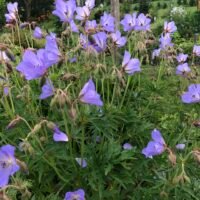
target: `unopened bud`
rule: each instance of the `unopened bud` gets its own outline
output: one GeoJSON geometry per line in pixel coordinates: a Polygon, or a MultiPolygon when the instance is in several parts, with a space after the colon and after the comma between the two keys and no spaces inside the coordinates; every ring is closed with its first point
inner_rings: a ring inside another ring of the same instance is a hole
{"type": "Polygon", "coordinates": [[[22,119],[18,116],[7,125],[6,129],[10,129],[15,127],[21,120],[22,119]]]}
{"type": "Polygon", "coordinates": [[[36,124],[33,129],[32,132],[33,133],[34,133],[38,132],[41,128],[41,123],[37,124],[36,124]]]}
{"type": "Polygon", "coordinates": [[[32,155],[34,152],[34,150],[30,143],[28,141],[24,141],[20,143],[19,146],[20,151],[28,152],[28,153],[32,155]]]}
{"type": "Polygon", "coordinates": [[[17,159],[16,160],[17,163],[20,167],[21,171],[22,171],[27,174],[29,173],[28,168],[25,162],[21,161],[17,159]]]}
{"type": "Polygon", "coordinates": [[[62,78],[64,80],[70,80],[74,81],[79,77],[76,75],[71,73],[67,73],[63,75],[62,78]]]}
{"type": "Polygon", "coordinates": [[[172,181],[173,184],[183,183],[184,182],[184,178],[182,174],[181,175],[174,177],[172,181]]]}
{"type": "Polygon", "coordinates": [[[196,150],[195,150],[192,152],[194,157],[195,157],[195,158],[200,164],[200,150],[198,149],[196,150]]]}
{"type": "Polygon", "coordinates": [[[70,117],[74,120],[76,119],[77,115],[76,109],[72,106],[69,112],[70,117]]]}
{"type": "Polygon", "coordinates": [[[164,198],[168,198],[168,194],[164,191],[161,191],[160,193],[160,197],[163,199],[164,198]]]}
{"type": "Polygon", "coordinates": [[[26,189],[23,193],[22,191],[22,194],[21,199],[30,199],[31,197],[31,192],[26,189]]]}
{"type": "Polygon", "coordinates": [[[168,157],[168,158],[172,165],[176,165],[176,155],[171,151],[170,150],[168,157]]]}
{"type": "Polygon", "coordinates": [[[55,123],[51,122],[48,122],[47,125],[48,128],[52,130],[54,130],[55,126],[56,127],[55,123]]]}

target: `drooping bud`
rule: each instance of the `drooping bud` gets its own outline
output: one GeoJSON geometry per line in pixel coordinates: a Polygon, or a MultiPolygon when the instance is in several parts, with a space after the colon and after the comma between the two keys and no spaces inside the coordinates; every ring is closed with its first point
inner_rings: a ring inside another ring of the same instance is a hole
{"type": "Polygon", "coordinates": [[[16,118],[11,121],[7,126],[6,128],[7,130],[15,127],[21,120],[22,119],[18,116],[16,116],[16,118]]]}
{"type": "Polygon", "coordinates": [[[169,151],[169,153],[168,158],[172,165],[176,165],[176,155],[171,151],[169,151]]]}
{"type": "Polygon", "coordinates": [[[54,130],[54,129],[56,126],[56,124],[52,122],[49,121],[47,124],[47,127],[52,130],[54,130]]]}
{"type": "Polygon", "coordinates": [[[200,162],[200,150],[198,149],[193,151],[192,150],[193,155],[198,162],[199,164],[200,162]]]}
{"type": "Polygon", "coordinates": [[[69,112],[70,117],[74,120],[76,120],[77,114],[76,109],[72,106],[69,112]]]}
{"type": "Polygon", "coordinates": [[[32,155],[34,152],[34,150],[30,143],[27,141],[25,140],[19,143],[19,150],[25,152],[27,152],[32,155]]]}
{"type": "Polygon", "coordinates": [[[28,167],[25,162],[21,161],[17,159],[16,160],[17,164],[19,165],[21,170],[25,173],[28,174],[29,173],[28,168],[28,167]]]}

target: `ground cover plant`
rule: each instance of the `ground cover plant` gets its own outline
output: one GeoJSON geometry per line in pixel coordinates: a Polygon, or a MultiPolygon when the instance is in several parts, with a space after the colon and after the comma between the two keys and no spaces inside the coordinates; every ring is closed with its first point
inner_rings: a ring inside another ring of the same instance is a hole
{"type": "Polygon", "coordinates": [[[87,0],[82,7],[78,6],[74,0],[56,0],[51,17],[58,20],[53,28],[55,32],[37,25],[33,22],[21,22],[17,3],[8,3],[6,17],[7,34],[3,34],[0,46],[0,91],[1,95],[0,110],[0,199],[60,200],[111,199],[127,200],[142,199],[181,199],[200,199],[199,190],[199,182],[200,144],[199,140],[200,128],[200,72],[199,68],[200,46],[196,43],[187,55],[174,41],[177,27],[174,21],[165,21],[159,36],[155,37],[154,33],[151,29],[152,21],[148,14],[132,12],[123,14],[120,21],[120,26],[116,29],[116,20],[110,13],[105,11],[98,18],[94,18],[96,10],[94,0],[87,0]]]}

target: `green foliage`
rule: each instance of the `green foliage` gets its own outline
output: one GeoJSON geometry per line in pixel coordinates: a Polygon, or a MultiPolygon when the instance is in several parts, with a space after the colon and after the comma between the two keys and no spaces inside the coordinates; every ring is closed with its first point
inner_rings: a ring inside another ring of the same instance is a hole
{"type": "MultiPolygon", "coordinates": [[[[0,36],[0,43],[6,43],[16,56],[16,61],[11,63],[14,71],[7,73],[5,64],[1,62],[0,73],[0,146],[10,143],[16,147],[16,157],[25,163],[22,171],[18,172],[11,178],[10,183],[14,186],[6,189],[7,198],[15,200],[62,200],[67,191],[72,191],[82,188],[86,191],[86,200],[138,200],[142,199],[153,200],[166,199],[185,200],[200,199],[200,192],[198,162],[193,158],[194,152],[198,150],[200,144],[199,135],[199,127],[195,127],[192,123],[200,118],[200,104],[182,104],[181,95],[187,90],[189,83],[200,83],[200,70],[196,60],[192,60],[191,52],[194,44],[193,40],[185,37],[184,32],[191,36],[199,22],[192,21],[200,17],[195,14],[182,19],[176,19],[179,32],[173,34],[174,47],[162,53],[169,59],[162,58],[156,62],[150,59],[152,50],[158,46],[158,36],[162,33],[165,16],[159,17],[151,32],[135,32],[129,33],[126,47],[113,51],[112,44],[108,39],[109,50],[99,54],[92,54],[79,46],[79,34],[68,32],[55,17],[50,17],[49,21],[40,25],[45,33],[57,32],[59,46],[62,56],[61,62],[57,65],[50,67],[44,77],[36,80],[26,81],[15,68],[22,58],[24,48],[44,48],[45,40],[37,40],[32,38],[32,32],[29,28],[19,30],[17,26],[12,31],[7,31],[0,36]],[[141,151],[151,139],[151,132],[155,127],[161,131],[167,145],[176,157],[176,163],[172,165],[168,157],[169,149],[152,159],[145,158],[141,151]],[[91,76],[104,104],[103,108],[81,103],[79,94],[83,86],[91,76]],[[138,57],[143,65],[141,73],[130,75],[125,74],[121,67],[125,48],[129,50],[133,57],[138,57]],[[176,56],[180,52],[189,53],[188,63],[192,66],[191,77],[182,77],[175,74],[177,65],[176,56]],[[51,78],[55,89],[55,95],[45,100],[38,100],[45,77],[51,78]],[[53,141],[53,133],[50,124],[55,123],[62,131],[67,133],[69,141],[60,143],[53,141]],[[76,156],[87,159],[87,168],[81,168],[75,161],[76,156]],[[7,125],[19,116],[22,118],[10,129],[6,129],[7,125]],[[179,143],[187,144],[183,151],[179,151],[174,147],[179,143]],[[133,146],[132,150],[124,150],[122,145],[127,142],[133,146]],[[10,90],[7,96],[3,92],[4,86],[9,86],[10,90]],[[74,56],[78,58],[76,63],[70,63],[69,59],[74,56]],[[181,28],[181,23],[188,26],[181,28]],[[74,112],[72,116],[72,107],[74,112]]],[[[90,17],[98,19],[103,12],[103,8],[97,8],[90,17]]],[[[128,6],[123,6],[122,10],[128,10],[128,6]]]]}
{"type": "Polygon", "coordinates": [[[186,16],[174,18],[174,20],[178,28],[179,34],[180,32],[181,37],[189,38],[193,38],[195,33],[200,33],[200,13],[198,12],[190,13],[190,12],[185,15],[186,16]]]}
{"type": "Polygon", "coordinates": [[[189,0],[189,5],[191,6],[195,6],[196,4],[196,0],[189,0]]]}
{"type": "Polygon", "coordinates": [[[146,13],[144,14],[148,13],[150,5],[150,1],[148,0],[140,0],[139,3],[139,12],[142,13],[146,13]]]}
{"type": "Polygon", "coordinates": [[[5,15],[6,7],[5,0],[0,0],[0,28],[5,22],[5,18],[4,13],[5,15]]]}
{"type": "Polygon", "coordinates": [[[182,0],[177,0],[177,4],[180,5],[182,4],[182,0]]]}

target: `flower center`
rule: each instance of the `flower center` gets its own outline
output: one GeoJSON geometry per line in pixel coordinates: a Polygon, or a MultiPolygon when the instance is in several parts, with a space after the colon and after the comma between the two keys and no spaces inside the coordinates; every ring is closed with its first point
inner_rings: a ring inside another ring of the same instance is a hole
{"type": "Polygon", "coordinates": [[[79,200],[80,196],[78,194],[74,194],[71,199],[72,200],[79,200]]]}

